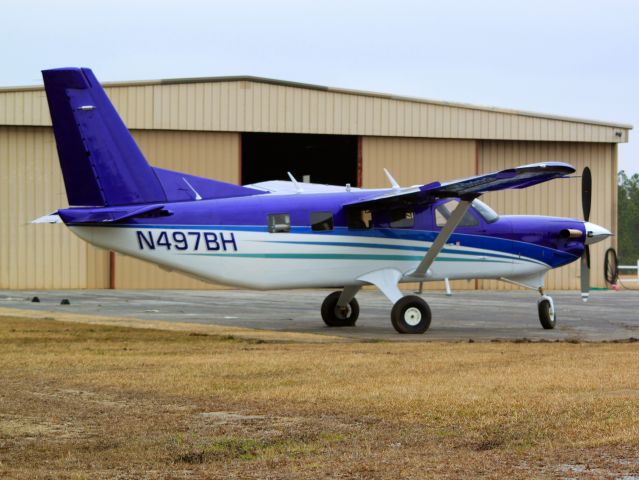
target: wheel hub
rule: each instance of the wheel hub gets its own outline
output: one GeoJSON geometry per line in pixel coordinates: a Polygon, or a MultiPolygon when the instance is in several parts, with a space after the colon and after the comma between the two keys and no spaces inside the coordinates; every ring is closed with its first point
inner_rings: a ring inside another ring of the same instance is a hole
{"type": "Polygon", "coordinates": [[[335,311],[336,317],[343,320],[348,319],[349,316],[351,312],[350,306],[347,305],[342,307],[336,306],[335,311]]]}
{"type": "Polygon", "coordinates": [[[409,307],[404,313],[404,319],[406,323],[410,326],[414,326],[418,325],[421,321],[422,317],[422,313],[418,308],[414,307],[409,307]]]}

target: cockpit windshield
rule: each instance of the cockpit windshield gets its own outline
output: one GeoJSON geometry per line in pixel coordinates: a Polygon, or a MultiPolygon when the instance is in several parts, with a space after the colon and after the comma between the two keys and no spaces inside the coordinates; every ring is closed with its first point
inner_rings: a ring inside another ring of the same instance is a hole
{"type": "Polygon", "coordinates": [[[474,199],[471,205],[474,210],[483,218],[486,223],[492,223],[496,221],[500,216],[489,206],[485,203],[477,199],[474,199]]]}
{"type": "MultiPolygon", "coordinates": [[[[458,224],[459,227],[472,227],[480,225],[479,216],[487,223],[494,223],[500,216],[490,207],[476,198],[471,204],[470,208],[465,214],[458,224]]],[[[452,213],[459,204],[459,200],[455,199],[449,199],[439,204],[435,210],[435,223],[437,227],[443,227],[448,221],[452,213]]]]}

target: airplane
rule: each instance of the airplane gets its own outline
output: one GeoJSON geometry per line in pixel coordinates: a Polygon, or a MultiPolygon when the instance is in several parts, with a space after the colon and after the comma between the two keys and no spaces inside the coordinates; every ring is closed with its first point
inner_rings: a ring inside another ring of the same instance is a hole
{"type": "Polygon", "coordinates": [[[303,183],[276,180],[241,186],[150,166],[91,70],[86,68],[61,68],[42,71],[69,206],[33,222],[63,222],[73,233],[95,246],[145,260],[204,280],[251,289],[336,288],[321,304],[321,317],[328,327],[354,326],[359,316],[358,292],[365,285],[375,285],[392,303],[390,319],[397,333],[422,334],[431,326],[431,309],[421,296],[402,294],[400,283],[479,278],[498,279],[538,291],[538,317],[544,329],[554,329],[557,320],[553,299],[543,291],[545,273],[582,258],[582,281],[588,281],[587,247],[612,235],[599,225],[577,219],[535,216],[499,215],[479,198],[484,193],[507,189],[519,189],[571,175],[576,170],[569,164],[557,162],[537,163],[457,180],[401,187],[386,170],[391,187],[372,189],[303,183]]]}

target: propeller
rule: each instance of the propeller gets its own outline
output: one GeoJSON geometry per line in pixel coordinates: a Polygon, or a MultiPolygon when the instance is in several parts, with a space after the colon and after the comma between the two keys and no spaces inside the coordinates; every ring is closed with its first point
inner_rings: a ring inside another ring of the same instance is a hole
{"type": "MultiPolygon", "coordinates": [[[[585,167],[582,176],[582,203],[583,215],[585,222],[589,222],[592,196],[592,177],[589,167],[585,167]]],[[[590,282],[590,253],[589,244],[584,244],[584,253],[581,258],[581,297],[584,302],[588,302],[590,282]]]]}

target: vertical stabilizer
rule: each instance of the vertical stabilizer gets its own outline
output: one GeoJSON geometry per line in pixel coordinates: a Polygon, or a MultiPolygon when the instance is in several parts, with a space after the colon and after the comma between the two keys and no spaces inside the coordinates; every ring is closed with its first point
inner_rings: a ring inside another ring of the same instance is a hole
{"type": "Polygon", "coordinates": [[[166,202],[166,196],[161,184],[154,171],[149,165],[126,127],[90,69],[81,68],[63,68],[42,71],[58,152],[69,204],[73,206],[109,206],[158,202],[166,202]]]}

